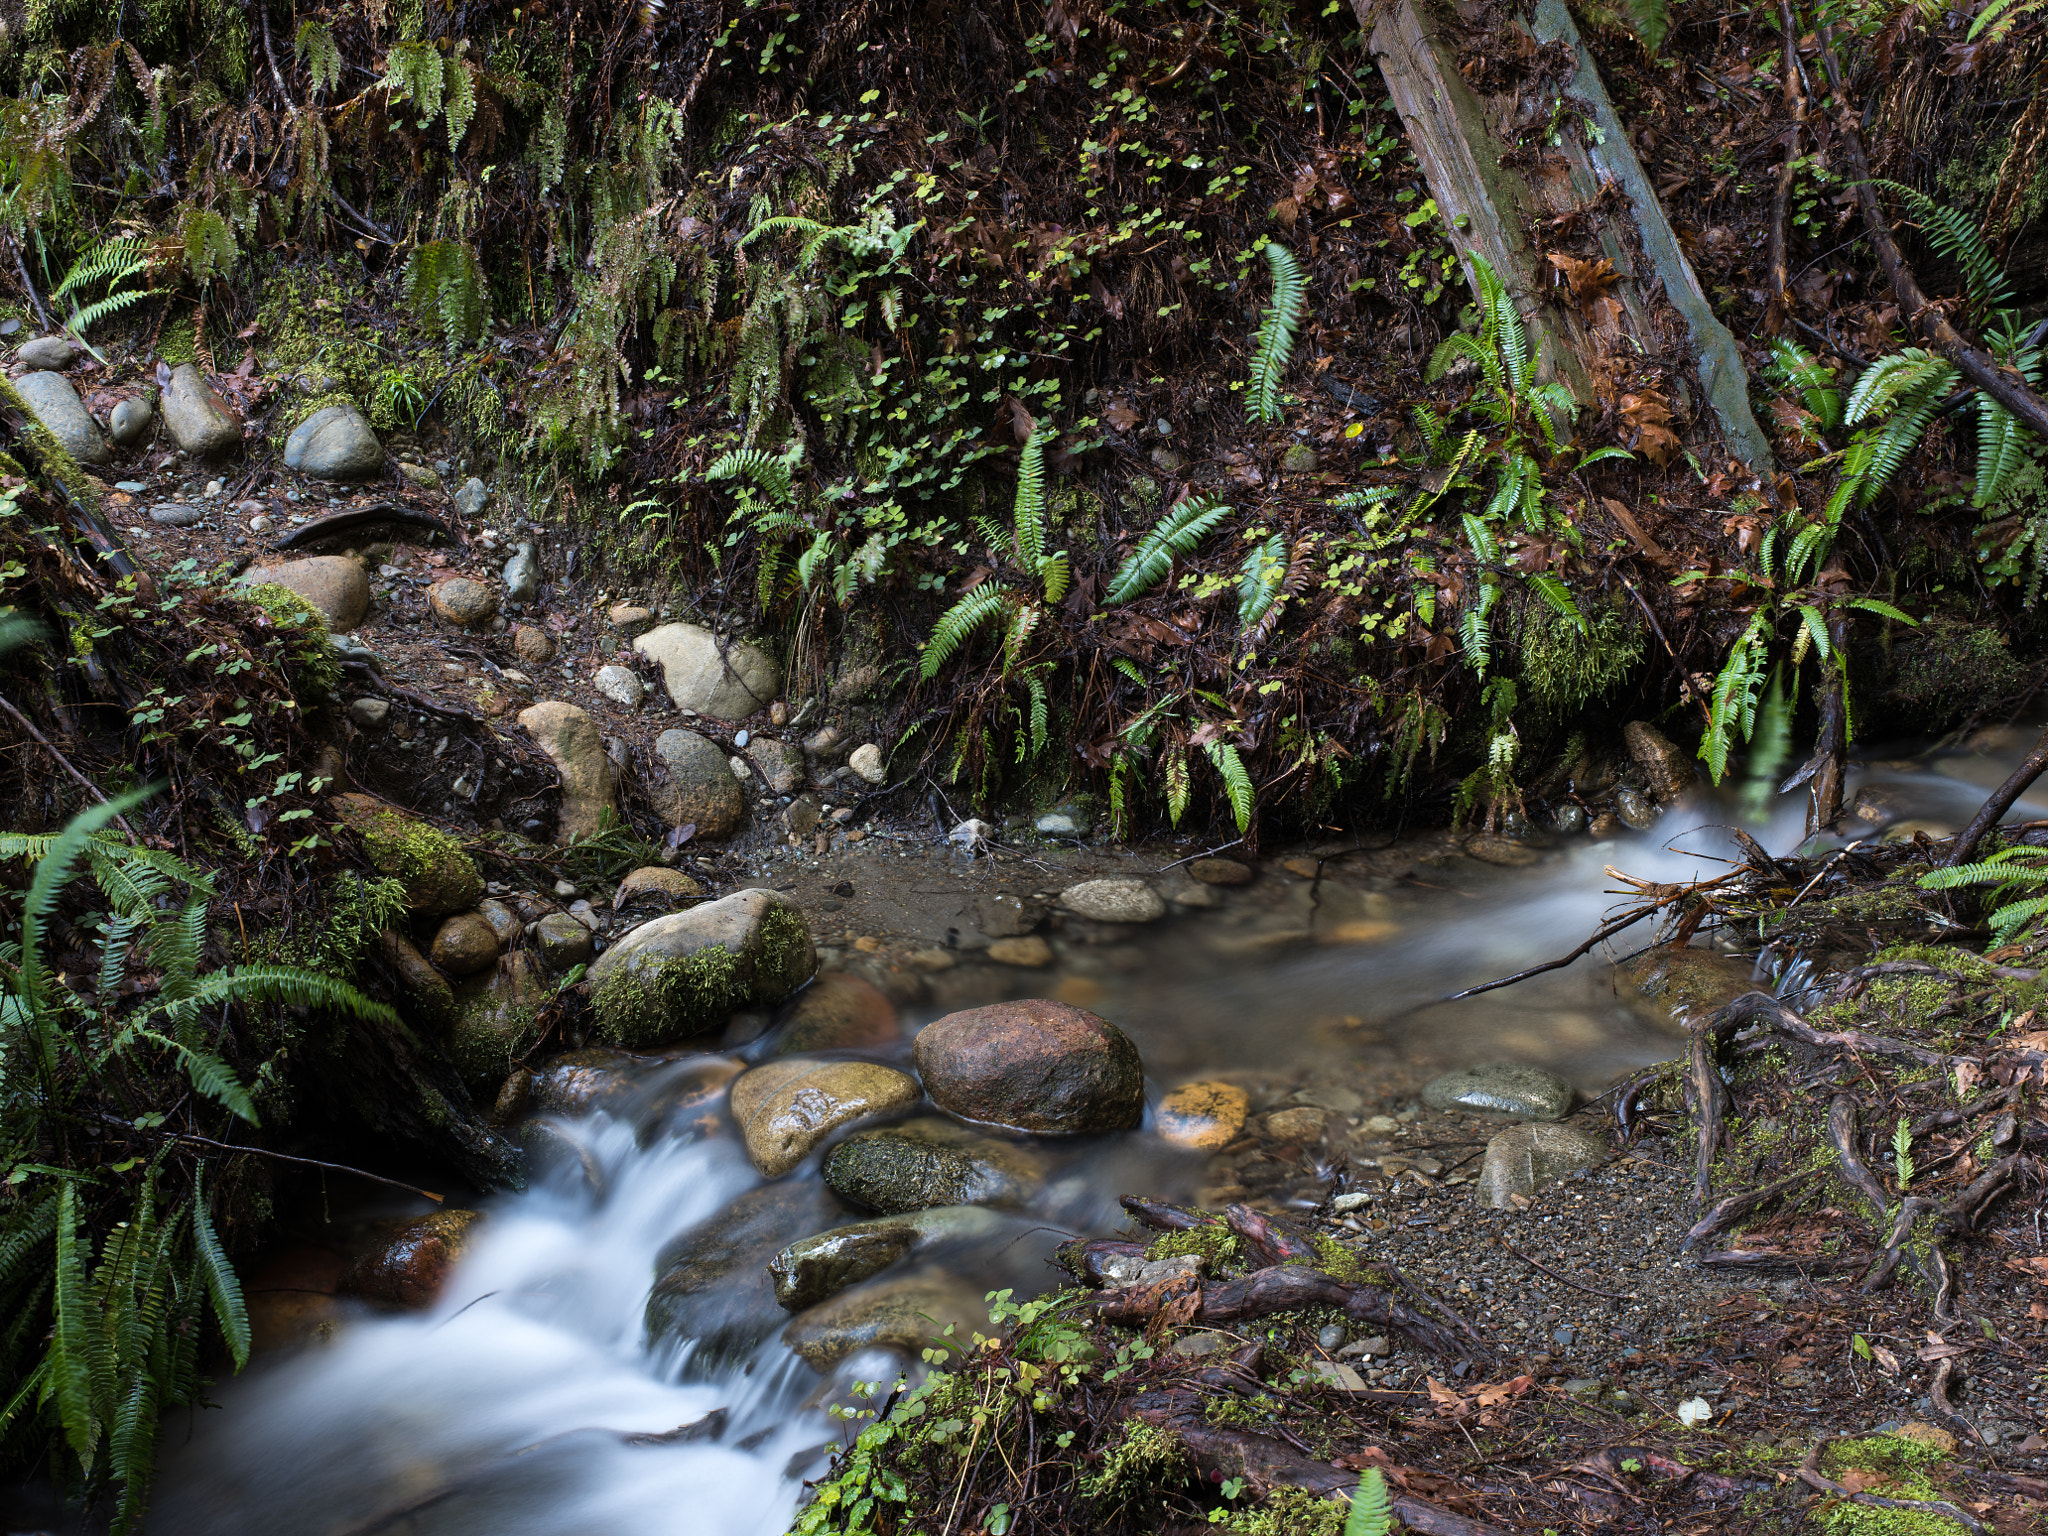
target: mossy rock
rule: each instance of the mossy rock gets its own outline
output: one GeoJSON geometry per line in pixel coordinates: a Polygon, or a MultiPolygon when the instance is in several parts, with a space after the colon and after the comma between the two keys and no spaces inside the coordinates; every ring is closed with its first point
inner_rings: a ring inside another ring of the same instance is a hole
{"type": "Polygon", "coordinates": [[[538,1011],[548,992],[523,951],[507,957],[481,988],[459,994],[448,1040],[448,1054],[464,1080],[472,1088],[498,1085],[539,1038],[538,1011]]]}
{"type": "Polygon", "coordinates": [[[332,699],[338,692],[342,673],[325,617],[300,595],[273,581],[232,587],[228,594],[262,610],[286,639],[292,666],[292,679],[298,694],[312,700],[332,699]]]}
{"type": "Polygon", "coordinates": [[[738,1008],[776,1003],[800,987],[815,972],[816,958],[809,931],[798,909],[775,892],[751,888],[686,911],[654,919],[627,933],[590,968],[595,1029],[600,1041],[627,1049],[658,1046],[718,1027],[738,1008]]]}
{"type": "Polygon", "coordinates": [[[364,794],[345,794],[334,797],[332,804],[341,821],[360,835],[374,869],[403,883],[409,910],[422,916],[441,917],[470,908],[484,895],[484,881],[476,865],[456,839],[364,794]]]}

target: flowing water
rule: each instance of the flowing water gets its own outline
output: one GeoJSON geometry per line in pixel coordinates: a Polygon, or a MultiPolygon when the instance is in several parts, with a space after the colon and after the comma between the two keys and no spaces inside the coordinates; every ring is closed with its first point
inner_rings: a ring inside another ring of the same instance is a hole
{"type": "MultiPolygon", "coordinates": [[[[819,1405],[849,1380],[892,1377],[898,1363],[877,1353],[848,1360],[827,1383],[770,1337],[746,1359],[709,1359],[686,1340],[650,1348],[642,1315],[661,1249],[762,1184],[733,1135],[649,1137],[628,1112],[599,1112],[568,1128],[585,1161],[489,1208],[491,1217],[429,1312],[361,1317],[328,1343],[262,1362],[218,1393],[222,1406],[171,1426],[153,1529],[162,1536],[366,1536],[376,1533],[693,1536],[781,1532],[840,1428],[819,1405]],[[703,1421],[699,1434],[639,1442],[703,1421]]],[[[1632,1067],[1675,1054],[1674,1037],[1619,1001],[1608,963],[1597,956],[1514,988],[1451,1004],[1445,994],[1570,950],[1615,903],[1609,864],[1650,881],[1680,881],[1720,871],[1733,801],[1673,810],[1650,836],[1563,848],[1528,870],[1483,869],[1465,860],[1319,886],[1289,903],[1177,919],[1098,970],[1091,1007],[1122,1024],[1138,1042],[1156,1087],[1203,1073],[1263,1073],[1274,1081],[1337,1069],[1369,1081],[1373,1058],[1456,1063],[1506,1057],[1550,1066],[1595,1093],[1632,1067]]],[[[1141,1131],[1065,1150],[1034,1210],[949,1265],[975,1285],[1033,1290],[1052,1282],[1043,1260],[1060,1233],[1112,1231],[1118,1192],[1192,1196],[1203,1164],[1141,1131]]],[[[1911,824],[1960,825],[2017,752],[2002,741],[1994,752],[1866,766],[1864,803],[1911,824]]],[[[1796,811],[1754,830],[1778,853],[1798,843],[1796,811]]],[[[792,1180],[817,1179],[815,1159],[792,1180]]]]}

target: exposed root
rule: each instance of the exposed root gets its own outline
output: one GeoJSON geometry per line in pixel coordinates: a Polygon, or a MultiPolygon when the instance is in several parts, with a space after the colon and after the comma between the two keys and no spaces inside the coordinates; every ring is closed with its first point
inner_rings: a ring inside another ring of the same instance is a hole
{"type": "Polygon", "coordinates": [[[1868,1492],[1853,1492],[1842,1484],[1826,1477],[1818,1469],[1819,1460],[1829,1440],[1823,1439],[1808,1453],[1797,1472],[1799,1479],[1809,1486],[1838,1499],[1871,1507],[1933,1514],[1958,1521],[1971,1531],[1989,1533],[1990,1528],[1955,1504],[1939,1500],[1894,1499],[1868,1492]]]}

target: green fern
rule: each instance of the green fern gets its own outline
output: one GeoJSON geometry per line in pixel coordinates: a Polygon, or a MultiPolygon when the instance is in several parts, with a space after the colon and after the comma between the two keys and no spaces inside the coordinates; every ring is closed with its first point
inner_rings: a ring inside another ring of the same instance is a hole
{"type": "Polygon", "coordinates": [[[1285,535],[1277,532],[1252,549],[1240,566],[1238,584],[1238,620],[1240,631],[1250,631],[1266,617],[1280,597],[1287,570],[1285,535]]]}
{"type": "Polygon", "coordinates": [[[727,451],[714,460],[703,473],[707,481],[733,479],[748,482],[775,503],[786,503],[791,500],[793,485],[793,465],[789,458],[756,448],[741,448],[727,451]]]}
{"type": "Polygon", "coordinates": [[[1921,876],[1918,883],[1922,889],[1940,891],[1991,886],[1989,922],[1994,945],[2009,944],[2048,913],[2048,851],[2021,843],[1997,850],[1987,857],[1962,866],[1935,869],[1921,876]]]}
{"type": "Polygon", "coordinates": [[[1843,400],[1834,374],[1788,339],[1780,337],[1771,342],[1766,372],[1773,381],[1798,393],[1803,404],[1825,430],[1833,430],[1843,425],[1843,400]]]}
{"type": "Polygon", "coordinates": [[[2048,0],[1992,0],[1974,18],[1966,35],[1966,42],[1994,45],[2003,41],[2015,26],[2030,15],[2041,10],[2048,0]]]}
{"type": "Polygon", "coordinates": [[[1378,1467],[1369,1467],[1362,1474],[1345,1520],[1342,1536],[1388,1536],[1393,1528],[1393,1510],[1383,1474],[1378,1467]]]}
{"type": "Polygon", "coordinates": [[[487,318],[486,289],[483,275],[474,250],[466,240],[438,239],[417,244],[408,259],[404,277],[404,293],[418,315],[452,344],[471,344],[481,335],[487,318]]]}
{"type": "Polygon", "coordinates": [[[1973,221],[1956,210],[1936,202],[1921,191],[1898,182],[1879,180],[1876,184],[1893,193],[1913,209],[1931,243],[1962,271],[1971,312],[1982,317],[2012,305],[2010,280],[1973,221]]]}
{"type": "Polygon", "coordinates": [[[975,586],[942,615],[924,646],[921,656],[921,675],[929,680],[973,634],[999,617],[1007,606],[1002,588],[986,581],[975,586]]]}
{"type": "Polygon", "coordinates": [[[122,236],[99,241],[79,256],[52,292],[50,302],[55,305],[69,298],[72,308],[66,327],[81,337],[95,323],[146,298],[145,289],[121,287],[127,280],[150,272],[155,264],[154,243],[141,236],[122,236]],[[85,291],[104,282],[107,291],[98,299],[80,306],[78,300],[85,291]]]}
{"type": "Polygon", "coordinates": [[[306,67],[311,85],[316,93],[331,93],[342,77],[343,67],[341,52],[330,27],[320,20],[309,19],[301,22],[297,30],[294,45],[295,55],[306,67]]]}
{"type": "Polygon", "coordinates": [[[1019,560],[1027,569],[1037,572],[1044,549],[1044,451],[1041,431],[1034,427],[1022,448],[1013,503],[1014,550],[1019,560]]]}
{"type": "Polygon", "coordinates": [[[1655,55],[1668,36],[1671,28],[1671,18],[1668,0],[1622,0],[1622,7],[1628,18],[1632,30],[1647,52],[1655,55]]]}
{"type": "Polygon", "coordinates": [[[1237,749],[1232,743],[1209,743],[1205,749],[1212,764],[1221,777],[1240,833],[1248,831],[1252,820],[1255,798],[1255,787],[1237,749]]]}
{"type": "Polygon", "coordinates": [[[1272,277],[1273,295],[1256,336],[1247,407],[1248,418],[1254,423],[1273,424],[1281,421],[1281,388],[1306,310],[1306,281],[1296,257],[1286,247],[1269,240],[1262,248],[1272,277]]]}
{"type": "Polygon", "coordinates": [[[1141,537],[1135,550],[1115,569],[1104,601],[1113,604],[1127,602],[1151,590],[1168,575],[1174,559],[1190,555],[1208,533],[1233,511],[1232,506],[1203,498],[1191,498],[1175,505],[1141,537]]]}

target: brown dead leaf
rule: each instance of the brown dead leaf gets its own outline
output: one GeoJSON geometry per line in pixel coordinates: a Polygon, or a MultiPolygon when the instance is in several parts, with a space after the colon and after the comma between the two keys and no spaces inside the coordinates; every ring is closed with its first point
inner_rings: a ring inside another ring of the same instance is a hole
{"type": "Polygon", "coordinates": [[[1882,1493],[1896,1486],[1894,1479],[1887,1473],[1852,1468],[1843,1472],[1839,1480],[1844,1488],[1851,1493],[1874,1492],[1882,1493]]]}
{"type": "Polygon", "coordinates": [[[1142,419],[1139,413],[1123,403],[1114,403],[1103,411],[1103,420],[1116,431],[1127,431],[1138,424],[1142,419]]]}
{"type": "Polygon", "coordinates": [[[1276,202],[1271,209],[1272,216],[1285,228],[1292,229],[1298,220],[1300,209],[1299,201],[1292,197],[1287,197],[1276,202]]]}
{"type": "Polygon", "coordinates": [[[1871,1350],[1873,1358],[1879,1367],[1890,1377],[1897,1377],[1900,1371],[1900,1362],[1894,1353],[1882,1345],[1872,1345],[1871,1350]]]}
{"type": "Polygon", "coordinates": [[[1604,297],[1619,277],[1611,260],[1603,257],[1590,261],[1559,253],[1550,253],[1546,259],[1565,279],[1573,299],[1583,308],[1604,297]]]}
{"type": "Polygon", "coordinates": [[[2028,1316],[2030,1320],[2041,1321],[2048,1321],[2048,1303],[2036,1301],[2029,1304],[2028,1316]]]}
{"type": "Polygon", "coordinates": [[[1474,1398],[1482,1408],[1490,1408],[1525,1394],[1533,1388],[1535,1384],[1533,1376],[1525,1374],[1498,1384],[1483,1384],[1474,1390],[1474,1398]]]}
{"type": "Polygon", "coordinates": [[[1660,567],[1670,567],[1675,563],[1671,555],[1649,536],[1624,503],[1614,498],[1601,497],[1602,505],[1621,526],[1642,553],[1660,567]]]}
{"type": "Polygon", "coordinates": [[[2037,1255],[2025,1258],[2014,1258],[2003,1260],[2006,1266],[2034,1280],[2039,1284],[2048,1285],[2048,1256],[2037,1255]]]}

